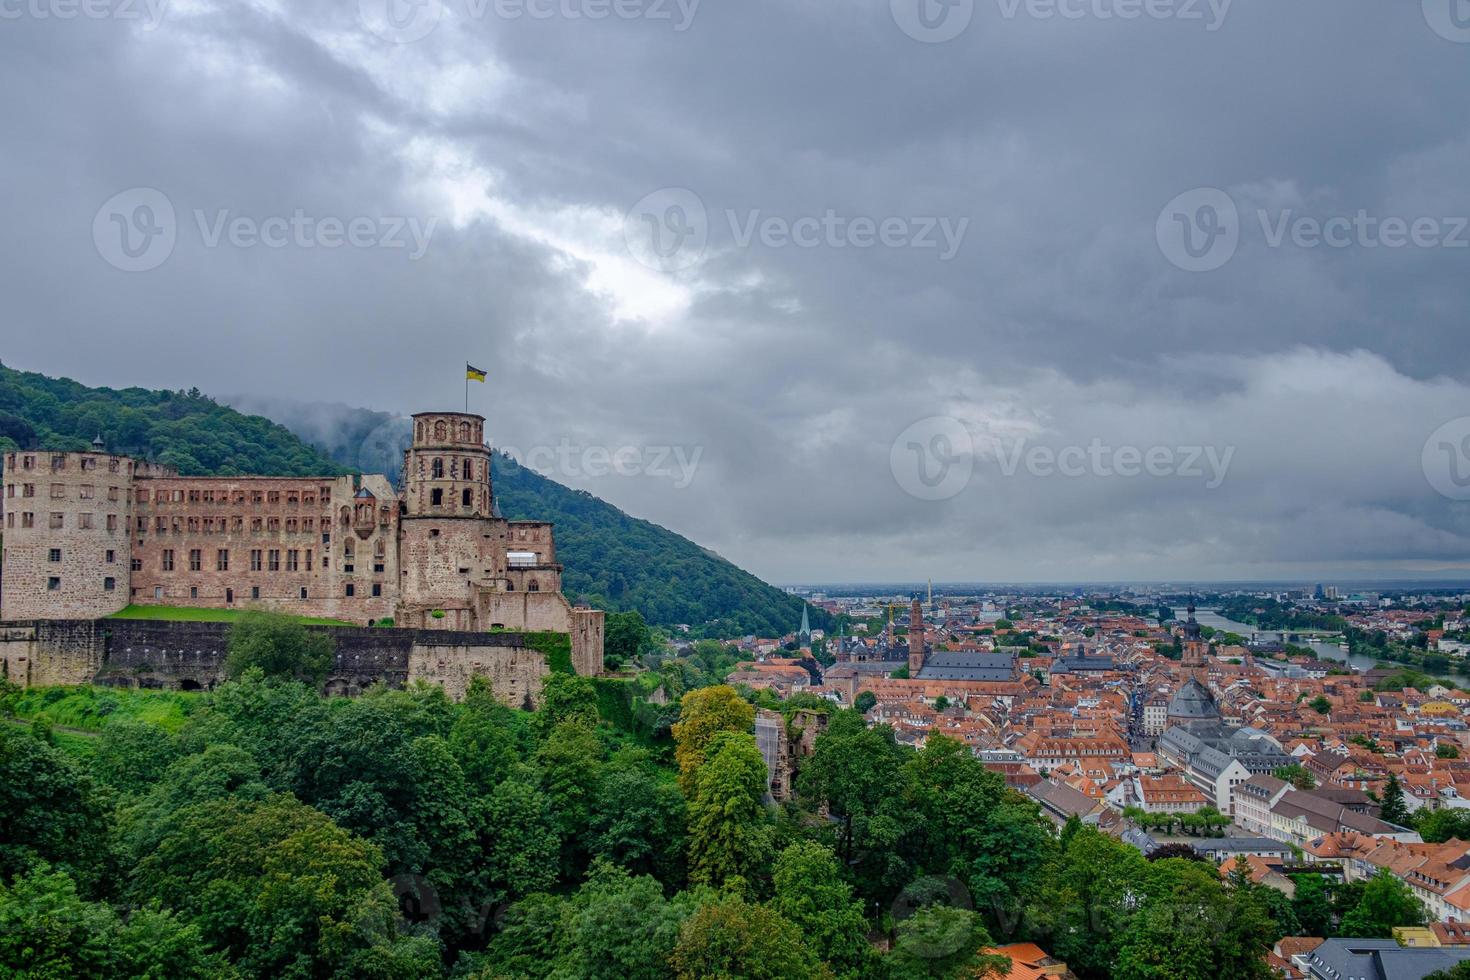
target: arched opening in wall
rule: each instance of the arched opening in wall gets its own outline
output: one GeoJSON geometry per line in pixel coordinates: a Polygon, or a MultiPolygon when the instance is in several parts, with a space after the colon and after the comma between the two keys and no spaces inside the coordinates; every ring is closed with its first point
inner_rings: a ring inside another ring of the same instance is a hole
{"type": "Polygon", "coordinates": [[[199,691],[203,690],[203,686],[197,681],[190,679],[182,679],[179,688],[182,691],[199,691]]]}
{"type": "Polygon", "coordinates": [[[515,585],[513,581],[506,581],[506,591],[511,592],[515,591],[515,585]]]}
{"type": "Polygon", "coordinates": [[[418,422],[416,425],[415,437],[416,441],[423,442],[425,430],[423,422],[418,422]]]}
{"type": "Polygon", "coordinates": [[[440,420],[435,423],[434,431],[435,439],[439,441],[444,441],[447,436],[447,429],[445,421],[440,420]]]}
{"type": "Polygon", "coordinates": [[[460,441],[467,442],[471,441],[471,427],[469,421],[461,421],[459,429],[459,437],[460,441]]]}
{"type": "Polygon", "coordinates": [[[529,592],[540,592],[539,581],[532,579],[527,587],[529,592]]]}
{"type": "Polygon", "coordinates": [[[467,488],[462,491],[462,505],[469,508],[472,504],[472,491],[467,488]]]}

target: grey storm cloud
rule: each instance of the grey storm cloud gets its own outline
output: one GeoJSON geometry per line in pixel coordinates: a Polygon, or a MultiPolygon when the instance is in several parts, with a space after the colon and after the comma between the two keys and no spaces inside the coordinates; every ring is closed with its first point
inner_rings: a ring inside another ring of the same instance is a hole
{"type": "Polygon", "coordinates": [[[293,2],[0,0],[3,233],[4,362],[96,384],[188,387],[270,403],[342,403],[398,413],[460,404],[462,360],[490,369],[472,395],[498,444],[540,452],[538,469],[683,533],[772,580],[1293,578],[1333,574],[1463,575],[1470,534],[1457,478],[1470,470],[1470,425],[1431,433],[1470,413],[1468,119],[1455,103],[1470,81],[1470,38],[1447,1],[1099,0],[470,0],[293,2]],[[906,468],[963,484],[933,493],[906,468]],[[652,464],[680,452],[693,472],[652,464]]]}

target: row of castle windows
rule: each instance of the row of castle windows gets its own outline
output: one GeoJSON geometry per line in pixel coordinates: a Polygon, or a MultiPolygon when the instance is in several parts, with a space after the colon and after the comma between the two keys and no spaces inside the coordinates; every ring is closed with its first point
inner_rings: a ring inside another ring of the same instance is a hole
{"type": "MultiPolygon", "coordinates": [[[[246,529],[245,517],[237,515],[231,518],[221,517],[155,517],[153,521],[154,532],[160,535],[167,534],[196,533],[211,534],[244,533],[246,529]]],[[[315,534],[317,523],[314,517],[300,518],[252,517],[248,528],[252,533],[284,531],[288,534],[304,533],[315,534]]],[[[324,544],[330,540],[330,519],[323,515],[320,522],[324,544]]],[[[144,534],[148,531],[148,517],[138,516],[135,521],[137,533],[144,534]]]]}
{"type": "MultiPolygon", "coordinates": [[[[276,490],[244,490],[184,489],[180,488],[151,491],[145,488],[139,488],[134,492],[137,503],[146,504],[151,499],[158,504],[170,503],[243,504],[247,502],[253,505],[282,503],[283,492],[276,490]]],[[[316,492],[284,491],[284,501],[289,506],[315,507],[319,496],[323,506],[331,504],[330,487],[323,486],[316,492]]]]}
{"type": "MultiPolygon", "coordinates": [[[[37,487],[35,483],[27,483],[21,484],[11,483],[6,485],[5,494],[8,499],[13,499],[18,496],[25,498],[35,498],[37,487]]],[[[78,488],[78,498],[84,500],[95,499],[97,488],[93,485],[82,485],[78,488]]],[[[65,499],[67,495],[67,488],[65,484],[50,484],[50,499],[65,499]]],[[[120,500],[121,492],[119,487],[110,485],[107,489],[107,499],[114,502],[120,500]]]]}
{"type": "MultiPolygon", "coordinates": [[[[233,604],[235,601],[234,588],[225,588],[225,604],[233,604]]],[[[250,599],[255,600],[261,599],[261,586],[250,586],[250,599]]],[[[382,583],[373,583],[371,587],[371,596],[382,597],[382,583]]],[[[154,600],[165,599],[163,586],[155,586],[153,592],[154,600]]],[[[302,586],[299,590],[299,599],[304,601],[309,599],[309,590],[302,586]]],[[[190,599],[196,599],[200,597],[198,586],[190,586],[190,599]]],[[[345,597],[354,597],[356,593],[353,585],[349,584],[345,588],[345,597]]],[[[115,580],[105,578],[103,587],[109,590],[115,588],[115,580]]],[[[59,578],[49,580],[57,584],[48,587],[60,589],[59,578]]],[[[135,588],[131,591],[136,596],[139,590],[135,588]]]]}
{"type": "MultiPolygon", "coordinates": [[[[476,479],[476,467],[472,459],[462,459],[450,456],[447,470],[444,457],[434,457],[429,464],[428,479],[441,480],[446,478],[446,472],[449,479],[472,481],[476,479]],[[460,475],[461,461],[463,465],[463,476],[460,475]]],[[[489,480],[489,464],[485,463],[480,469],[480,480],[489,480]]],[[[420,479],[425,477],[423,458],[419,456],[417,470],[420,479]]]]}
{"type": "MultiPolygon", "coordinates": [[[[47,580],[47,587],[49,591],[59,591],[62,587],[62,579],[58,576],[50,576],[47,580]]],[[[103,587],[105,591],[114,591],[116,588],[116,579],[113,577],[104,577],[103,582],[103,587]]]]}
{"type": "MultiPolygon", "coordinates": [[[[436,441],[445,441],[450,437],[451,431],[450,424],[441,419],[435,422],[431,431],[423,421],[416,422],[416,441],[423,442],[428,432],[432,431],[433,437],[436,441]]],[[[478,426],[473,426],[467,421],[461,421],[457,428],[457,441],[470,442],[475,440],[478,426]]]]}
{"type": "MultiPolygon", "coordinates": [[[[6,513],[6,528],[13,529],[18,526],[24,530],[36,527],[36,516],[34,512],[13,512],[6,513]],[[20,522],[17,526],[17,516],[20,522]]],[[[76,514],[77,529],[92,530],[97,528],[95,514],[88,512],[76,514]]],[[[66,516],[64,512],[51,512],[48,516],[48,528],[54,530],[64,529],[66,524],[66,516]]],[[[106,514],[104,526],[107,531],[114,532],[118,530],[118,514],[106,514]]]]}
{"type": "MultiPolygon", "coordinates": [[[[49,454],[50,467],[53,472],[64,471],[67,467],[67,454],[49,454]]],[[[20,458],[20,469],[28,471],[36,469],[37,457],[33,454],[22,454],[20,458]]],[[[83,456],[80,461],[80,469],[84,471],[93,471],[97,469],[98,458],[91,456],[83,456]]],[[[108,472],[117,473],[122,470],[121,461],[115,457],[108,457],[108,472]]],[[[7,455],[6,469],[15,469],[17,461],[17,453],[11,453],[7,455]]],[[[132,472],[132,464],[130,461],[127,465],[127,472],[132,472]]]]}

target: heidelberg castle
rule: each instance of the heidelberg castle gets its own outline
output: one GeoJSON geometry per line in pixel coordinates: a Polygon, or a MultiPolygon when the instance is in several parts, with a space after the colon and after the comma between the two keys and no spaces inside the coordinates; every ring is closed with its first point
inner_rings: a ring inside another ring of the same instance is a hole
{"type": "Polygon", "coordinates": [[[604,613],[570,604],[562,594],[551,523],[504,520],[493,503],[490,448],[484,442],[482,415],[437,412],[414,415],[412,444],[405,452],[402,495],[381,475],[304,478],[264,477],[181,477],[168,468],[105,452],[98,442],[92,452],[15,451],[4,455],[3,552],[0,556],[0,621],[102,618],[133,604],[230,609],[256,607],[362,625],[390,621],[397,627],[467,631],[549,631],[571,635],[574,669],[585,675],[601,671],[604,613]]]}

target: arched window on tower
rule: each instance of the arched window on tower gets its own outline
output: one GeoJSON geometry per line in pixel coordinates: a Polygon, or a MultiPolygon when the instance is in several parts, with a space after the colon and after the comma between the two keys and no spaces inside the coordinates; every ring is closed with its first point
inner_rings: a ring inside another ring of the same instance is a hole
{"type": "Polygon", "coordinates": [[[533,578],[528,585],[528,592],[539,592],[539,582],[533,578]]]}
{"type": "Polygon", "coordinates": [[[424,425],[422,421],[416,423],[415,436],[416,441],[421,442],[424,440],[424,425]]]}
{"type": "Polygon", "coordinates": [[[472,504],[472,491],[467,488],[462,491],[462,505],[469,508],[472,504]]]}
{"type": "Polygon", "coordinates": [[[435,440],[443,442],[447,437],[447,429],[445,421],[441,419],[435,423],[435,440]]]}
{"type": "Polygon", "coordinates": [[[469,421],[461,421],[459,428],[459,440],[463,442],[469,442],[471,439],[471,427],[469,421]]]}

